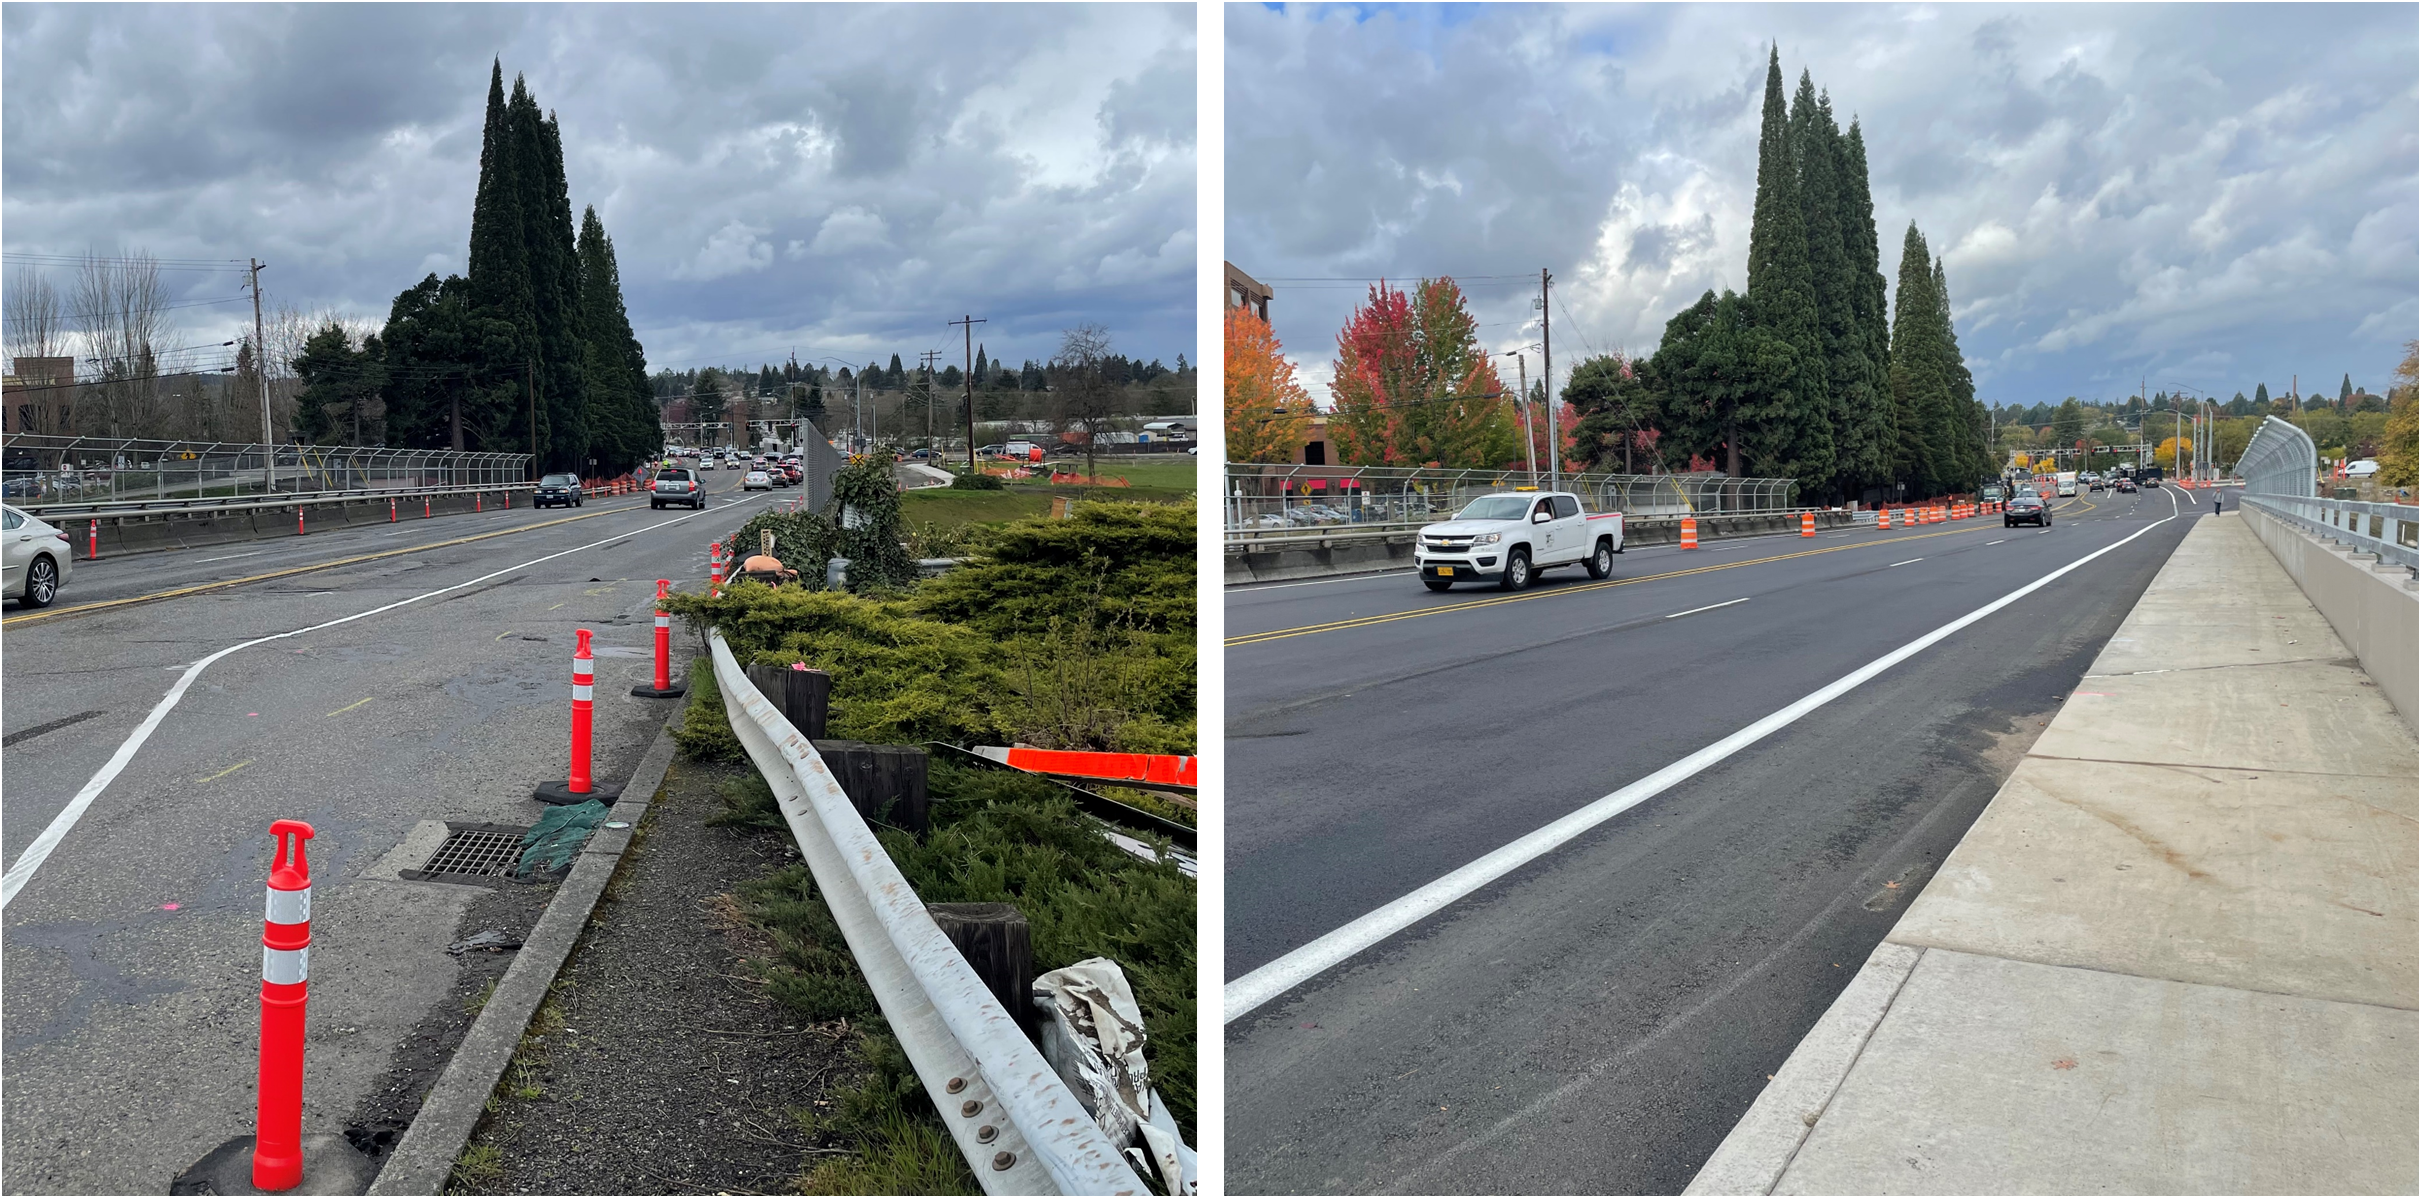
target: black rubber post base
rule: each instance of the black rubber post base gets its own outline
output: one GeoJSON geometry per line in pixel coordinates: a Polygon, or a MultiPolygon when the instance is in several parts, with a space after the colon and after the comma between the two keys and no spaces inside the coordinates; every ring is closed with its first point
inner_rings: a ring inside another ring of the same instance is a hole
{"type": "MultiPolygon", "coordinates": [[[[303,1173],[299,1186],[279,1193],[298,1195],[365,1195],[379,1172],[379,1162],[363,1153],[341,1134],[306,1134],[302,1137],[303,1173]]],[[[253,1195],[271,1193],[252,1186],[251,1169],[255,1137],[247,1134],[219,1146],[171,1182],[167,1192],[173,1195],[253,1195]]]]}
{"type": "Polygon", "coordinates": [[[659,689],[649,685],[640,685],[631,688],[630,694],[637,697],[658,698],[680,697],[686,693],[686,686],[676,685],[669,688],[659,689]]]}
{"type": "Polygon", "coordinates": [[[592,781],[591,789],[587,793],[577,794],[571,791],[568,780],[561,782],[551,782],[540,785],[533,793],[533,798],[544,804],[561,806],[576,805],[592,800],[599,800],[610,804],[619,797],[621,786],[592,781]]]}

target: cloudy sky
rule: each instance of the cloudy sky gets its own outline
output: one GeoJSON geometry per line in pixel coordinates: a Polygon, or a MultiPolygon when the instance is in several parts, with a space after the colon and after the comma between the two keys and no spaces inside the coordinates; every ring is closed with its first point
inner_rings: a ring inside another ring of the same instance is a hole
{"type": "MultiPolygon", "coordinates": [[[[395,294],[427,274],[463,271],[490,63],[498,56],[562,122],[573,211],[593,203],[615,242],[632,321],[655,368],[837,357],[853,362],[961,345],[948,320],[969,313],[990,320],[976,331],[995,357],[1047,359],[1066,326],[1097,321],[1123,353],[1169,361],[1194,349],[1195,208],[1194,15],[1192,5],[825,6],[9,5],[0,10],[0,237],[13,269],[48,255],[145,250],[163,259],[264,259],[268,302],[383,319],[395,294]]],[[[175,270],[178,330],[186,342],[218,341],[251,316],[236,274],[175,270]]]]}
{"type": "Polygon", "coordinates": [[[1863,120],[1887,280],[1912,218],[1946,262],[1959,338],[1987,402],[2131,395],[2140,380],[2218,393],[2319,385],[2334,396],[2343,373],[2383,394],[2417,322],[2416,8],[2408,5],[1954,6],[1231,7],[1228,11],[1226,257],[1275,286],[1272,323],[1320,396],[1339,329],[1371,278],[1466,277],[1485,340],[1502,350],[1538,341],[1530,305],[1541,266],[1556,272],[1556,373],[1588,351],[1653,352],[1668,317],[1709,288],[1743,288],[1766,46],[1778,41],[1788,88],[1808,69],[1843,121],[1863,120]]]}

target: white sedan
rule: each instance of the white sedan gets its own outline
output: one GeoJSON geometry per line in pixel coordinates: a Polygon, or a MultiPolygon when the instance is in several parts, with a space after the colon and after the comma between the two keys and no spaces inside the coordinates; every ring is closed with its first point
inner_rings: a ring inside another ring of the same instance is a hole
{"type": "Polygon", "coordinates": [[[772,483],[769,475],[763,470],[750,469],[743,478],[743,490],[772,489],[772,483]]]}
{"type": "Polygon", "coordinates": [[[0,574],[4,574],[5,584],[0,586],[0,598],[16,598],[24,608],[41,608],[53,603],[72,570],[73,552],[62,531],[13,507],[0,506],[0,535],[6,538],[0,549],[0,574]]]}

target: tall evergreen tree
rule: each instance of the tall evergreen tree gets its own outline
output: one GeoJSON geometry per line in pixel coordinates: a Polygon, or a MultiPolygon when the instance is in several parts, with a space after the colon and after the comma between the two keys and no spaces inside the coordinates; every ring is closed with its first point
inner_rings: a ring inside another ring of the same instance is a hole
{"type": "Polygon", "coordinates": [[[1943,360],[1942,371],[1949,392],[1948,419],[1942,439],[1953,448],[1949,475],[1944,481],[1949,489],[1962,492],[1973,489],[1986,477],[1997,473],[1986,442],[1988,436],[1982,407],[1975,401],[1973,378],[1958,347],[1942,259],[1934,260],[1933,295],[1937,308],[1937,346],[1943,360]]]}
{"type": "Polygon", "coordinates": [[[1829,490],[1835,475],[1834,423],[1828,388],[1824,338],[1800,192],[1800,177],[1776,50],[1770,51],[1759,146],[1758,184],[1751,228],[1746,298],[1753,320],[1792,350],[1792,361],[1776,382],[1777,391],[1765,399],[1772,413],[1741,430],[1753,457],[1774,463],[1783,475],[1798,478],[1805,494],[1829,490]]]}
{"type": "Polygon", "coordinates": [[[1854,118],[1841,143],[1840,191],[1842,199],[1844,252],[1851,280],[1847,290],[1859,344],[1865,358],[1866,393],[1852,398],[1849,432],[1845,436],[1851,458],[1850,477],[1863,480],[1862,486],[1882,486],[1894,480],[1899,435],[1890,383],[1890,315],[1886,280],[1881,272],[1878,231],[1874,215],[1865,145],[1860,125],[1854,118]]]}
{"type": "Polygon", "coordinates": [[[1944,375],[1937,325],[1941,308],[1934,294],[1929,248],[1913,220],[1905,236],[1893,312],[1890,379],[1898,436],[1894,470],[1913,498],[1942,494],[1954,470],[1954,447],[1942,435],[1949,424],[1950,382],[1944,375]]]}
{"type": "Polygon", "coordinates": [[[581,278],[582,323],[589,339],[585,364],[590,425],[596,437],[594,451],[603,474],[617,474],[646,460],[663,442],[661,417],[645,367],[644,352],[631,329],[619,282],[618,265],[613,246],[592,206],[585,209],[578,244],[581,278]]]}
{"type": "Polygon", "coordinates": [[[1833,435],[1834,475],[1828,482],[1833,496],[1858,493],[1868,480],[1859,463],[1871,454],[1859,435],[1866,431],[1856,416],[1870,405],[1868,364],[1850,293],[1855,284],[1845,239],[1842,177],[1845,167],[1842,139],[1827,98],[1818,96],[1810,74],[1804,70],[1789,112],[1790,137],[1798,167],[1799,198],[1826,376],[1823,422],[1833,435]]]}

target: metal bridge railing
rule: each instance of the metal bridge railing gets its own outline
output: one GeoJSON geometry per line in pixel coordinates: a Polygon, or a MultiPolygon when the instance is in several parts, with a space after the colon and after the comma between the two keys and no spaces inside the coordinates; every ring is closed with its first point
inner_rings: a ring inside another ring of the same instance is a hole
{"type": "MultiPolygon", "coordinates": [[[[1545,471],[1485,469],[1349,467],[1273,464],[1227,463],[1223,488],[1225,534],[1229,540],[1255,539],[1347,527],[1360,531],[1412,528],[1446,519],[1482,494],[1524,488],[1545,489],[1551,481],[1545,471]]],[[[1678,475],[1565,474],[1560,487],[1580,496],[1586,510],[1623,512],[1629,519],[1788,512],[1796,479],[1738,478],[1711,473],[1678,475]]]]}
{"type": "Polygon", "coordinates": [[[2268,416],[2253,433],[2234,470],[2244,481],[2246,495],[2309,497],[2317,495],[2318,456],[2315,444],[2303,430],[2275,416],[2268,416]]]}
{"type": "Polygon", "coordinates": [[[2236,472],[2246,481],[2241,503],[2316,535],[2421,573],[2421,508],[2411,505],[2320,498],[2317,494],[2319,462],[2315,444],[2303,430],[2272,415],[2257,429],[2237,463],[2236,472]]]}
{"type": "Polygon", "coordinates": [[[22,509],[37,513],[59,506],[131,506],[169,501],[290,497],[296,494],[482,487],[524,483],[531,479],[531,455],[380,447],[285,445],[19,434],[0,440],[0,494],[22,509]]]}

